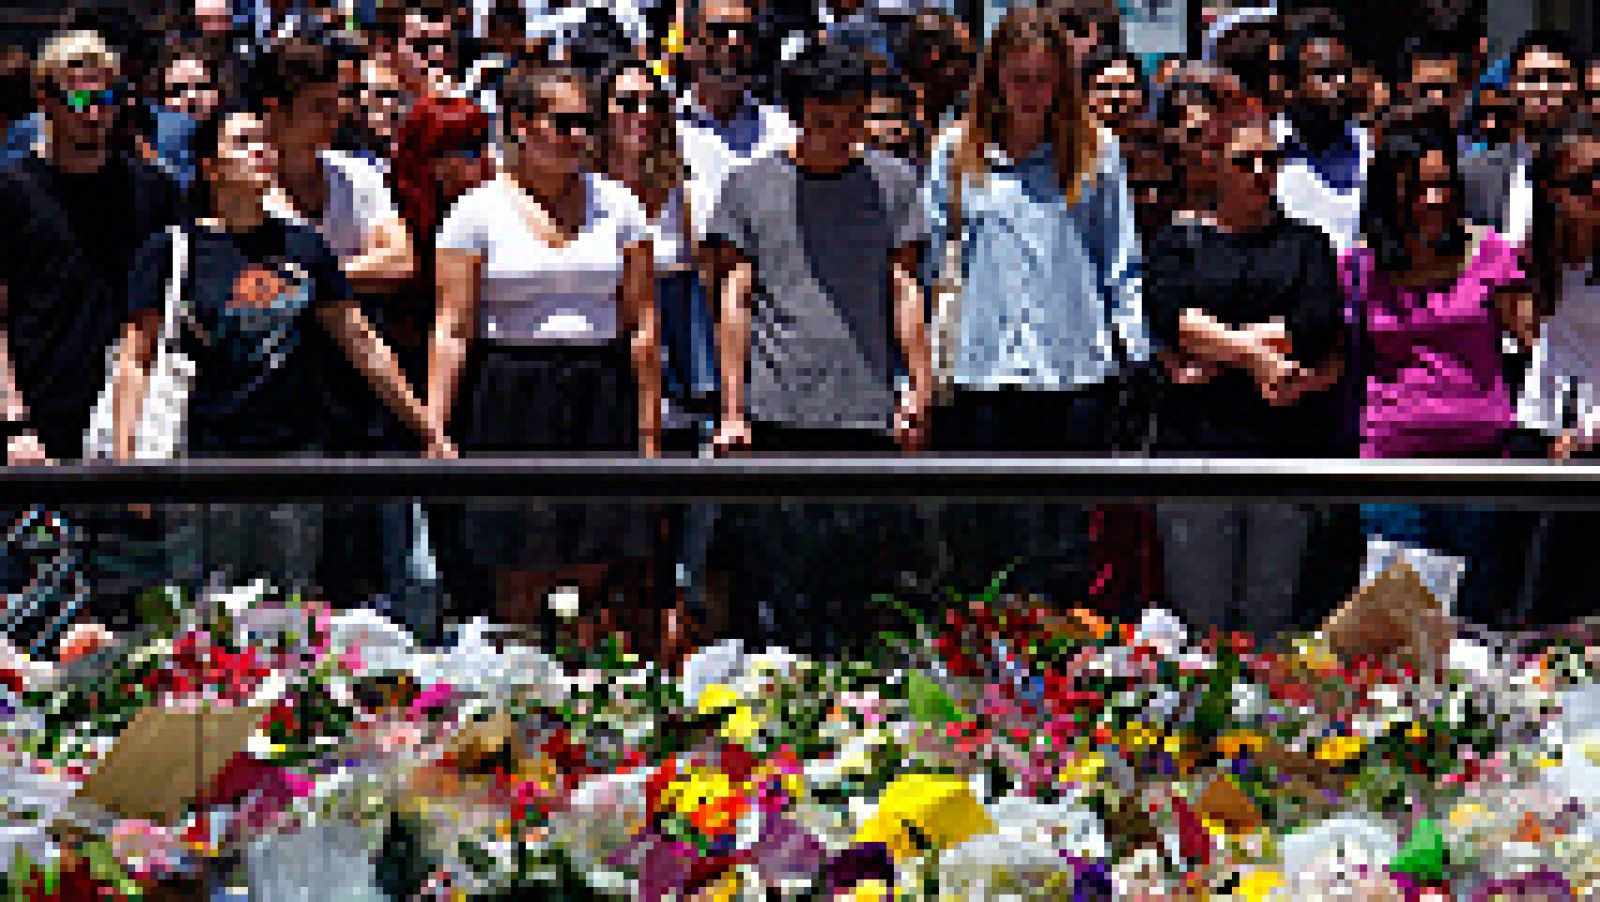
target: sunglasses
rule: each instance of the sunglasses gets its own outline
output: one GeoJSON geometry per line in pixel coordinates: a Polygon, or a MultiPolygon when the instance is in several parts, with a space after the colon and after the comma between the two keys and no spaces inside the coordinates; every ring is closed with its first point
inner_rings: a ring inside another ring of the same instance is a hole
{"type": "Polygon", "coordinates": [[[1246,173],[1259,176],[1269,174],[1278,170],[1286,156],[1282,150],[1268,150],[1268,151],[1237,153],[1228,155],[1228,161],[1231,166],[1246,173]]]}
{"type": "Polygon", "coordinates": [[[450,39],[441,37],[412,39],[409,43],[419,56],[426,57],[443,56],[452,48],[450,39]]]}
{"type": "Polygon", "coordinates": [[[665,113],[668,108],[668,99],[663,95],[656,93],[629,92],[616,94],[613,98],[613,102],[621,113],[628,114],[658,114],[665,113]]]}
{"type": "Polygon", "coordinates": [[[1567,192],[1577,196],[1585,196],[1594,197],[1596,190],[1596,186],[1600,181],[1600,170],[1592,169],[1555,181],[1556,186],[1567,192]]]}
{"type": "Polygon", "coordinates": [[[706,24],[705,28],[707,36],[718,43],[731,43],[735,38],[740,39],[745,43],[749,43],[756,33],[756,26],[751,23],[713,22],[706,24]]]}
{"type": "Polygon", "coordinates": [[[590,136],[596,131],[596,119],[591,113],[559,112],[546,115],[554,131],[565,137],[590,136]]]}
{"type": "Polygon", "coordinates": [[[122,90],[118,88],[110,88],[98,90],[74,90],[56,88],[53,92],[56,99],[74,112],[81,113],[95,107],[110,108],[119,104],[123,96],[122,90]]]}

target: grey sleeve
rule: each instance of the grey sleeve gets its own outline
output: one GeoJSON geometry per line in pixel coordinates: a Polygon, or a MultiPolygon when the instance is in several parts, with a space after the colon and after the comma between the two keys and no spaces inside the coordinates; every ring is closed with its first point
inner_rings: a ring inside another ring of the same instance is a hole
{"type": "Polygon", "coordinates": [[[751,170],[749,166],[728,175],[721,185],[713,211],[706,228],[705,240],[709,242],[724,242],[749,258],[755,256],[755,242],[749,214],[750,202],[749,193],[758,180],[742,177],[751,170]]]}
{"type": "Polygon", "coordinates": [[[922,200],[919,181],[913,168],[896,159],[889,170],[890,189],[887,193],[892,202],[893,220],[896,224],[895,247],[901,247],[915,243],[927,242],[929,235],[928,225],[922,200]]]}

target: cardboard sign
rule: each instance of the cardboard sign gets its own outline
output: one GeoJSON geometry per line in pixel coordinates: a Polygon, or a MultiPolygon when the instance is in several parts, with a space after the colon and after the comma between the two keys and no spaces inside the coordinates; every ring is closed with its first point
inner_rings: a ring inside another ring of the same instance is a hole
{"type": "Polygon", "coordinates": [[[83,783],[77,795],[121,817],[145,818],[163,824],[173,823],[234,756],[242,751],[265,715],[262,709],[246,708],[216,708],[193,711],[152,708],[141,710],[119,736],[112,750],[83,783]]]}

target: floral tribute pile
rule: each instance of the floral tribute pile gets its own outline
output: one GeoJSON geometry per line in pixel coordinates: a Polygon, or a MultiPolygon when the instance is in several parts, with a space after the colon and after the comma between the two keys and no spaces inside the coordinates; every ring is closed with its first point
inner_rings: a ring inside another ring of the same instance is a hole
{"type": "Polygon", "coordinates": [[[1354,655],[1320,632],[1263,648],[1242,634],[1196,634],[1159,609],[1130,624],[999,592],[954,603],[866,661],[814,660],[728,642],[703,649],[674,674],[612,646],[563,663],[482,622],[468,625],[445,649],[421,649],[383,617],[277,598],[260,586],[173,607],[144,636],[70,635],[60,665],[40,665],[13,653],[3,671],[0,842],[9,899],[203,898],[232,885],[255,899],[535,898],[740,899],[1240,898],[1245,900],[1582,898],[1600,889],[1600,644],[1580,630],[1535,637],[1451,635],[1442,655],[1354,655]],[[136,817],[98,807],[83,788],[144,711],[203,708],[258,711],[254,732],[184,797],[174,818],[136,817]]]}

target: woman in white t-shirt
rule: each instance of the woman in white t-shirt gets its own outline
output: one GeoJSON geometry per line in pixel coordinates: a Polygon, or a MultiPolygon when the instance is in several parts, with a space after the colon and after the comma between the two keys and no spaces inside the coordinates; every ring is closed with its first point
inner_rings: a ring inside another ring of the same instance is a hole
{"type": "Polygon", "coordinates": [[[1600,200],[1596,196],[1595,179],[1600,163],[1600,138],[1592,127],[1576,131],[1553,150],[1539,188],[1543,202],[1535,213],[1528,256],[1535,273],[1535,294],[1545,315],[1537,336],[1522,336],[1533,348],[1532,361],[1516,411],[1519,424],[1552,440],[1550,456],[1558,460],[1588,454],[1600,440],[1600,261],[1600,200]]]}
{"type": "MultiPolygon", "coordinates": [[[[660,454],[660,373],[652,248],[642,208],[624,186],[587,170],[598,123],[580,73],[555,67],[526,67],[511,74],[504,89],[507,162],[503,173],[460,198],[438,232],[436,263],[438,311],[429,361],[428,392],[430,414],[467,455],[660,454]]],[[[637,518],[591,505],[518,506],[516,511],[469,511],[462,537],[481,566],[494,571],[500,614],[509,616],[543,599],[550,587],[570,583],[596,588],[611,563],[647,553],[648,528],[637,518]]]]}

